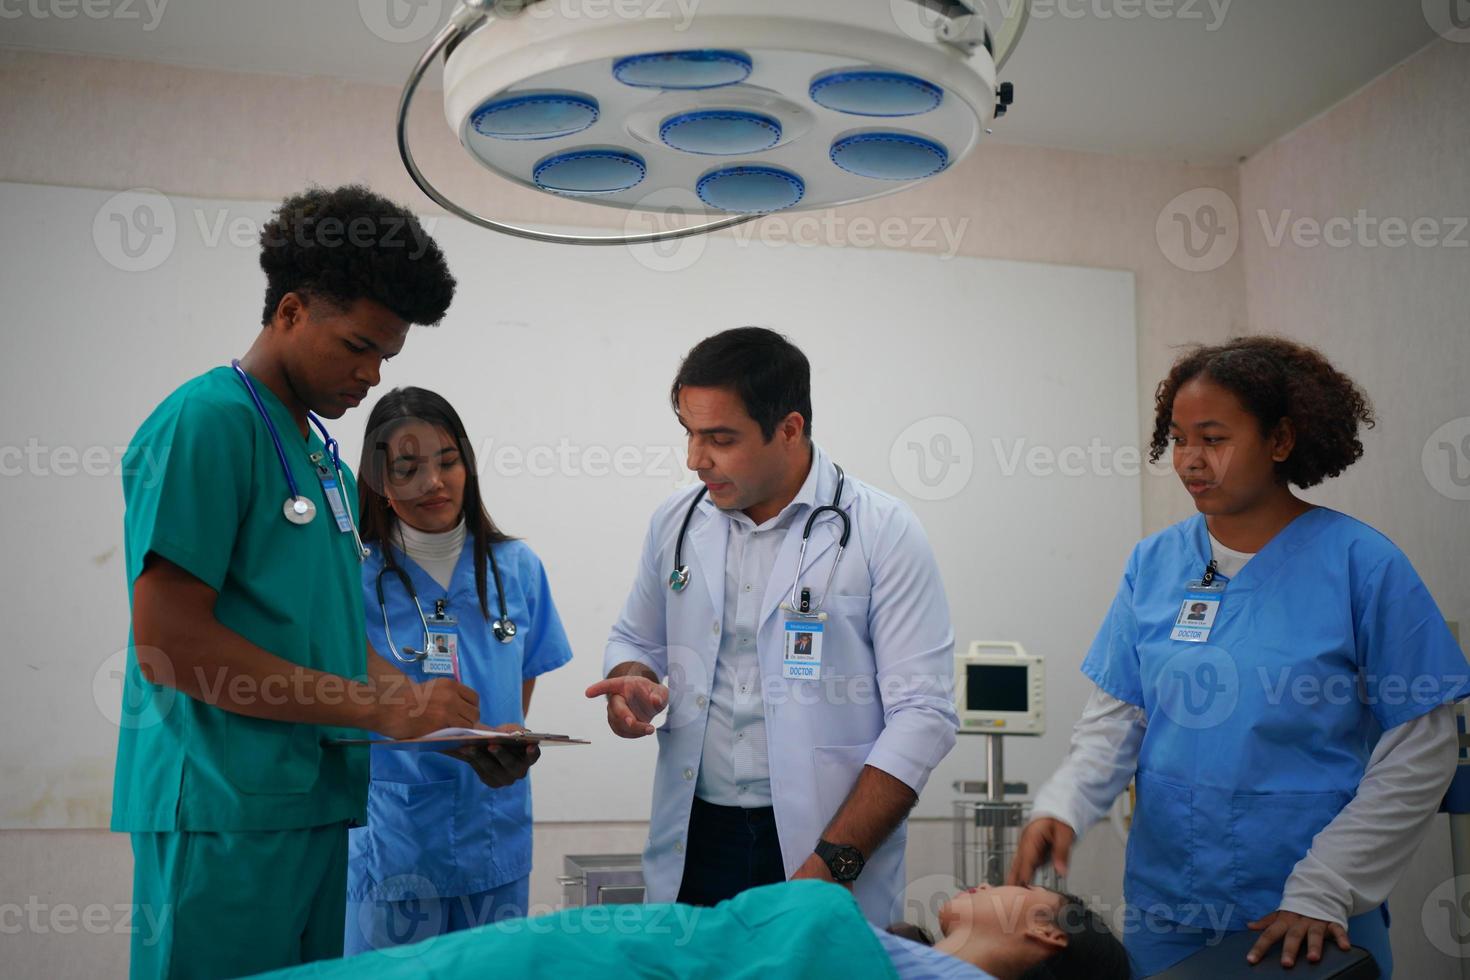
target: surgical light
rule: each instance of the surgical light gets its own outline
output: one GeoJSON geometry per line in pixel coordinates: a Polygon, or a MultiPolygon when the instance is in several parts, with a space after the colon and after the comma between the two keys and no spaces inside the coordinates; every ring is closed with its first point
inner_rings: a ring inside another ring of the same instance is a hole
{"type": "Polygon", "coordinates": [[[1000,0],[1004,18],[993,36],[974,0],[694,0],[684,21],[672,16],[669,0],[463,0],[412,71],[400,98],[396,133],[403,162],[420,189],[445,209],[479,226],[526,239],[569,244],[639,244],[697,235],[783,210],[829,208],[895,193],[927,180],[967,156],[1012,100],[1011,86],[996,79],[1026,24],[1030,0],[1000,0]],[[586,236],[523,228],[469,211],[441,192],[418,168],[407,138],[407,115],[422,78],[442,54],[444,58],[444,107],[448,123],[472,158],[500,178],[554,195],[627,211],[698,213],[704,223],[643,234],[586,236]]]}

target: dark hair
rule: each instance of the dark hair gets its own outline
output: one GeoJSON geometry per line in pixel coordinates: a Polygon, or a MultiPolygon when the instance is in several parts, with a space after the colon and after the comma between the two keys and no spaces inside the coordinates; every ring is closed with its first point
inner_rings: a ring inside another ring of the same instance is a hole
{"type": "Polygon", "coordinates": [[[1284,338],[1268,336],[1241,337],[1217,346],[1195,346],[1175,363],[1167,377],[1158,385],[1155,396],[1155,422],[1149,459],[1156,462],[1168,448],[1174,401],[1180,387],[1201,375],[1233,393],[1258,421],[1262,434],[1270,434],[1282,419],[1291,419],[1295,432],[1295,446],[1289,458],[1275,465],[1278,477],[1283,481],[1306,489],[1338,475],[1361,457],[1364,449],[1358,435],[1360,425],[1371,428],[1377,423],[1367,395],[1314,348],[1284,338]]]}
{"type": "Polygon", "coordinates": [[[928,946],[933,946],[935,941],[931,933],[922,927],[902,920],[889,925],[885,931],[891,934],[910,941],[928,946]]]}
{"type": "Polygon", "coordinates": [[[439,248],[411,212],[357,184],[331,190],[315,187],[284,200],[261,231],[260,265],[268,280],[262,322],[269,325],[282,298],[290,291],[325,300],[343,308],[360,299],[374,300],[410,324],[435,324],[442,319],[453,297],[456,283],[439,248]]]}
{"type": "Polygon", "coordinates": [[[701,341],[686,355],[671,386],[670,400],[677,414],[679,392],[685,387],[714,387],[731,389],[740,397],[749,416],[759,424],[766,443],[771,440],[780,422],[793,411],[799,413],[804,421],[805,435],[811,438],[812,416],[810,389],[810,365],[802,351],[780,334],[761,327],[742,327],[725,331],[701,341]]]}
{"type": "MultiPolygon", "coordinates": [[[[1126,948],[1111,932],[1105,922],[1077,896],[1059,891],[1062,901],[1053,921],[1067,937],[1067,945],[1042,962],[1022,974],[1020,980],[1130,980],[1132,970],[1126,948]]],[[[893,935],[929,946],[934,946],[934,938],[923,928],[904,922],[895,922],[885,930],[893,935]]]]}
{"type": "Polygon", "coordinates": [[[1129,958],[1124,946],[1112,933],[1102,918],[1075,895],[1062,893],[1062,902],[1053,921],[1067,937],[1067,944],[1046,960],[1023,973],[1020,980],[1129,980],[1132,974],[1129,958]]]}
{"type": "Polygon", "coordinates": [[[396,429],[408,422],[421,421],[447,432],[457,445],[466,474],[462,509],[473,544],[475,579],[482,615],[490,620],[486,578],[489,545],[514,540],[495,525],[484,506],[473,448],[460,417],[448,401],[436,393],[422,388],[409,387],[392,389],[375,404],[368,419],[358,474],[360,533],[364,541],[374,541],[380,543],[386,567],[397,565],[390,544],[397,529],[400,549],[403,541],[397,518],[382,492],[386,482],[389,438],[396,429]]]}

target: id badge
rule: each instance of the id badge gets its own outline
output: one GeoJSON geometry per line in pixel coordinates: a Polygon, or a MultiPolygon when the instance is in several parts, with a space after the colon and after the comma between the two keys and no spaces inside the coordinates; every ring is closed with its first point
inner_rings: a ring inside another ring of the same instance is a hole
{"type": "Polygon", "coordinates": [[[815,618],[805,619],[790,619],[785,622],[785,634],[783,678],[793,680],[819,680],[821,676],[822,649],[824,622],[815,618]]]}
{"type": "Polygon", "coordinates": [[[423,668],[426,674],[459,678],[457,618],[446,611],[446,600],[436,600],[433,615],[425,618],[429,628],[427,657],[423,662],[423,668]]]}
{"type": "Polygon", "coordinates": [[[1208,642],[1224,594],[1224,586],[1217,583],[1206,585],[1199,580],[1188,583],[1185,598],[1181,604],[1170,638],[1176,641],[1200,643],[1208,642]]]}
{"type": "Polygon", "coordinates": [[[322,487],[324,496],[340,532],[351,533],[352,527],[340,486],[334,472],[326,465],[323,452],[311,453],[310,459],[313,464],[322,487]]]}

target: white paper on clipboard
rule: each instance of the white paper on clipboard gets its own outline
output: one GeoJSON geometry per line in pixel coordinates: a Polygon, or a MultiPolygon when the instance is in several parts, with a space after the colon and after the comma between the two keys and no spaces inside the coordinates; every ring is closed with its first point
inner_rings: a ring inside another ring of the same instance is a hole
{"type": "Polygon", "coordinates": [[[446,728],[416,738],[400,740],[363,738],[330,740],[332,745],[365,745],[378,749],[404,751],[430,751],[441,752],[469,746],[493,744],[515,745],[536,744],[543,747],[561,745],[585,745],[591,742],[564,735],[530,732],[520,734],[465,728],[446,728]]]}

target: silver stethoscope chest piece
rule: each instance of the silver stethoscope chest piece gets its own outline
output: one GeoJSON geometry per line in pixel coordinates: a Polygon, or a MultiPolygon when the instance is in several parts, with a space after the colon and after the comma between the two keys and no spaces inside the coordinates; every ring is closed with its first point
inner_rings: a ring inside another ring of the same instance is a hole
{"type": "Polygon", "coordinates": [[[287,520],[296,525],[305,525],[311,523],[316,515],[316,507],[310,500],[304,497],[294,497],[287,500],[283,506],[283,510],[287,520]]]}

